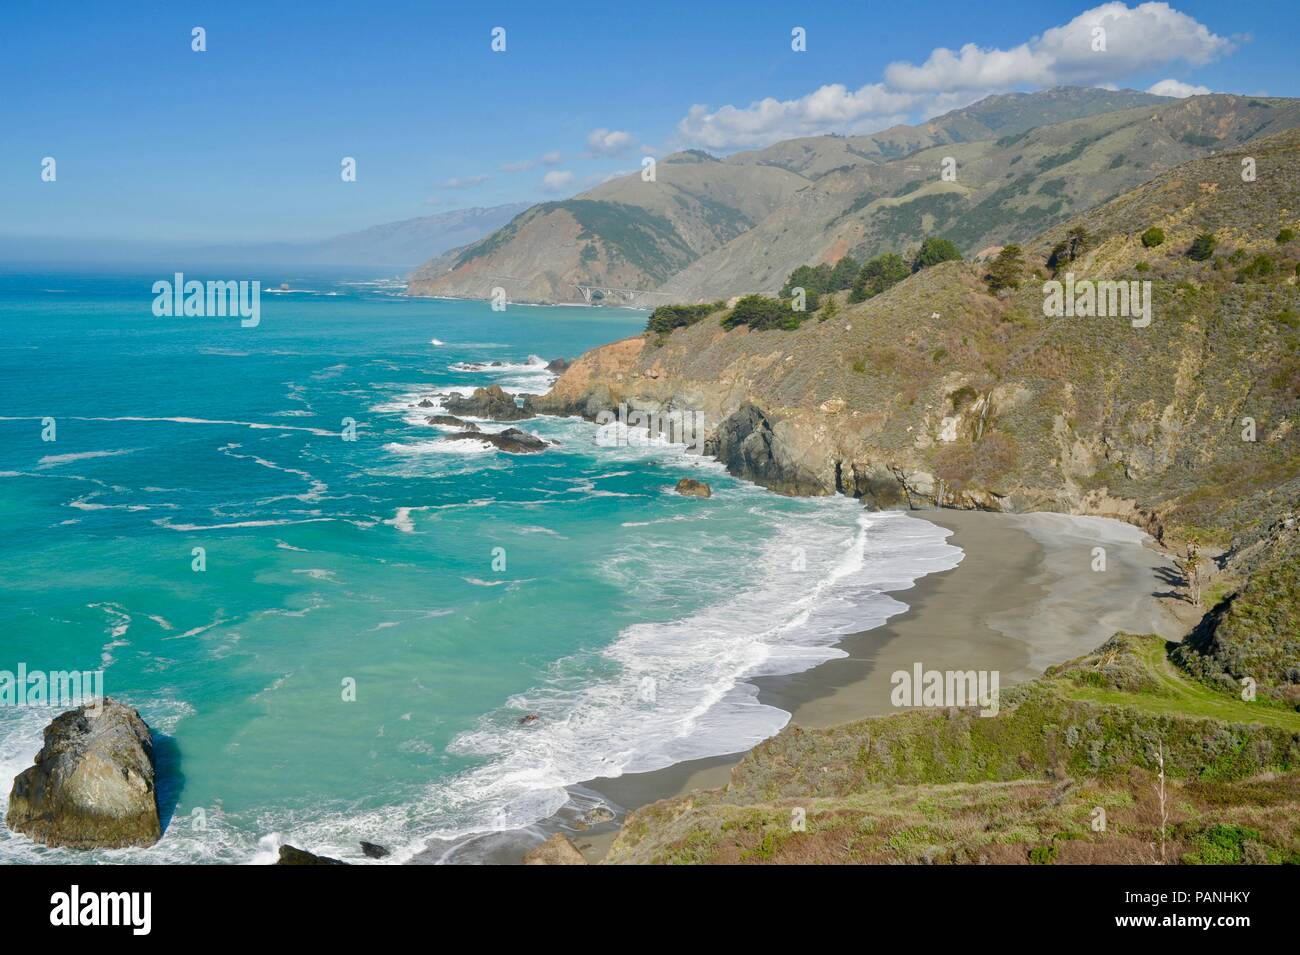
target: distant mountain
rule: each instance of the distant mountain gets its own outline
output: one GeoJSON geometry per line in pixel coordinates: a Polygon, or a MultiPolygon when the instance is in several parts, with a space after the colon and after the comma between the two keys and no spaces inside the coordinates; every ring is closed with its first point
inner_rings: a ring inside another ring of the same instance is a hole
{"type": "Polygon", "coordinates": [[[475,207],[389,223],[315,242],[294,242],[212,246],[195,250],[195,255],[207,261],[265,261],[279,265],[357,266],[402,269],[411,268],[450,249],[478,240],[503,226],[528,207],[529,203],[513,203],[490,207],[475,207]]]}
{"type": "Polygon", "coordinates": [[[277,266],[359,267],[405,271],[451,248],[471,243],[489,234],[529,207],[525,202],[490,207],[464,209],[379,225],[319,241],[202,245],[112,240],[0,237],[0,262],[67,265],[85,263],[112,265],[168,263],[191,268],[259,263],[277,266]]]}
{"type": "Polygon", "coordinates": [[[494,287],[503,287],[511,299],[530,301],[583,301],[578,284],[633,289],[655,289],[687,265],[755,227],[808,183],[803,176],[776,166],[718,160],[703,152],[685,151],[660,159],[653,182],[642,181],[641,172],[609,181],[573,199],[536,205],[487,238],[430,262],[410,277],[415,293],[487,298],[494,287]]]}
{"type": "Polygon", "coordinates": [[[859,258],[890,250],[902,252],[928,234],[948,235],[968,254],[1009,241],[1023,240],[1153,178],[1180,163],[1237,146],[1256,137],[1300,126],[1300,101],[1215,95],[1179,100],[1132,91],[1060,88],[1036,93],[997,95],[915,126],[899,126],[868,136],[802,138],[720,159],[692,150],[660,161],[656,183],[643,183],[638,175],[617,179],[565,202],[536,206],[482,241],[438,258],[411,275],[409,293],[485,297],[498,285],[516,301],[583,301],[581,286],[650,290],[634,297],[612,292],[608,299],[643,305],[714,300],[748,292],[775,292],[797,265],[836,261],[847,253],[859,258]],[[944,158],[955,160],[955,180],[940,176],[944,158]]]}

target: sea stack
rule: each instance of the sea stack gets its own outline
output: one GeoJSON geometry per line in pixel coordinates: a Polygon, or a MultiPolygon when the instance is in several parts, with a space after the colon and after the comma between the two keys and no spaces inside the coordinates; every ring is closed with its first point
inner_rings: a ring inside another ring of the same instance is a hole
{"type": "Polygon", "coordinates": [[[707,498],[711,497],[711,487],[706,483],[695,479],[687,478],[682,478],[677,483],[675,488],[677,493],[681,495],[702,498],[707,498]]]}
{"type": "Polygon", "coordinates": [[[50,847],[85,849],[153,846],[161,836],[151,732],[137,711],[107,697],[98,703],[80,707],[57,716],[44,731],[44,744],[33,765],[14,779],[6,816],[8,827],[50,847]]]}

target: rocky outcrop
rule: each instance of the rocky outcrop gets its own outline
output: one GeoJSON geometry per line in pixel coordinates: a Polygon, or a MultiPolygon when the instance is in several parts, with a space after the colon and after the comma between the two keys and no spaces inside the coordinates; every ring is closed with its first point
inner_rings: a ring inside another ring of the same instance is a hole
{"type": "Polygon", "coordinates": [[[478,425],[464,420],[453,415],[441,414],[429,416],[426,420],[428,424],[438,426],[456,427],[466,431],[480,431],[478,425]]]}
{"type": "Polygon", "coordinates": [[[6,815],[6,826],[48,846],[83,849],[154,845],[161,836],[152,740],[149,729],[137,711],[107,697],[97,706],[89,705],[58,715],[44,731],[44,744],[33,765],[15,777],[6,815]]]}
{"type": "Polygon", "coordinates": [[[284,843],[279,850],[279,856],[276,865],[347,865],[348,863],[328,857],[320,856],[284,843]]]}
{"type": "Polygon", "coordinates": [[[384,858],[390,855],[390,850],[383,846],[365,841],[360,841],[360,847],[363,853],[367,858],[378,859],[384,858]]]}
{"type": "Polygon", "coordinates": [[[586,860],[569,839],[563,833],[557,833],[524,855],[523,860],[524,865],[587,865],[586,860]]]}
{"type": "Polygon", "coordinates": [[[476,388],[471,396],[452,395],[445,398],[442,403],[446,411],[453,415],[464,415],[501,421],[513,421],[533,417],[535,413],[528,397],[524,398],[522,405],[517,403],[514,397],[506,392],[497,384],[476,388]]]}
{"type": "Polygon", "coordinates": [[[711,497],[711,487],[706,483],[695,479],[687,478],[682,478],[676,483],[675,488],[677,494],[684,496],[703,498],[707,498],[711,497]]]}
{"type": "Polygon", "coordinates": [[[570,362],[566,359],[561,357],[551,360],[546,366],[547,371],[558,375],[563,373],[569,366],[570,362]]]}
{"type": "Polygon", "coordinates": [[[548,448],[548,442],[537,436],[515,428],[508,428],[500,432],[467,431],[450,434],[445,440],[475,440],[488,443],[505,452],[516,454],[538,453],[548,448]]]}

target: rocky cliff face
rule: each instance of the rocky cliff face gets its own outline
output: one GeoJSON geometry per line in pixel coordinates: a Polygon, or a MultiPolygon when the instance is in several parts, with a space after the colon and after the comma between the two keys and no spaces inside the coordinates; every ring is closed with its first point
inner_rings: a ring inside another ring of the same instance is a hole
{"type": "Polygon", "coordinates": [[[665,336],[629,338],[581,356],[537,405],[540,411],[594,416],[624,404],[635,411],[697,411],[706,423],[706,449],[739,475],[788,494],[854,494],[874,506],[944,506],[1102,514],[1135,522],[1159,537],[1167,527],[1222,545],[1293,510],[1300,485],[1295,427],[1300,389],[1300,305],[1294,272],[1300,245],[1276,240],[1300,210],[1300,135],[1289,133],[1249,147],[1259,178],[1242,181],[1243,150],[1189,163],[1035,241],[1020,291],[1001,297],[988,293],[976,266],[952,262],[924,270],[866,303],[809,315],[794,331],[725,330],[716,314],[665,336]],[[1088,250],[1069,267],[1080,280],[1150,281],[1153,321],[1137,328],[1129,317],[1043,317],[1045,258],[1068,225],[1089,230],[1088,250]],[[1217,254],[1201,262],[1186,254],[1195,236],[1205,231],[1218,236],[1217,254]],[[1164,244],[1148,249],[1138,237],[1153,224],[1164,229],[1164,244]],[[1252,271],[1261,255],[1272,264],[1252,271]]]}
{"type": "Polygon", "coordinates": [[[154,775],[153,748],[149,729],[136,711],[105,697],[98,709],[86,705],[56,717],[44,731],[44,745],[34,764],[14,779],[5,824],[46,845],[81,849],[150,846],[162,836],[154,775]]]}

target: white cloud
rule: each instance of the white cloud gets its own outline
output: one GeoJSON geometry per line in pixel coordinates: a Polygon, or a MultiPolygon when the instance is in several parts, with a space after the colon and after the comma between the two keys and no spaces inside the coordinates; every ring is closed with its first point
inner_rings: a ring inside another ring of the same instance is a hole
{"type": "Polygon", "coordinates": [[[1171,78],[1167,78],[1156,83],[1149,87],[1146,92],[1157,95],[1184,98],[1196,95],[1204,95],[1212,92],[1210,88],[1202,85],[1193,85],[1171,78]]]}
{"type": "Polygon", "coordinates": [[[897,62],[886,67],[885,80],[893,88],[917,92],[934,92],[961,89],[989,90],[1008,89],[1023,85],[1099,84],[1175,62],[1202,65],[1233,50],[1232,41],[1216,35],[1198,21],[1163,2],[1146,2],[1131,8],[1116,0],[1083,12],[1063,26],[1053,28],[1009,50],[985,49],[969,43],[956,52],[945,48],[935,49],[921,66],[897,62]],[[1094,49],[1097,29],[1104,30],[1104,50],[1094,49]]]}
{"type": "Polygon", "coordinates": [[[489,177],[485,175],[479,175],[468,177],[453,177],[444,181],[439,184],[440,188],[449,189],[468,189],[482,184],[488,181],[489,177]]]}
{"type": "Polygon", "coordinates": [[[500,167],[502,171],[509,173],[513,173],[531,170],[535,167],[536,163],[534,160],[529,159],[513,162],[503,163],[500,167]]]}
{"type": "Polygon", "coordinates": [[[545,165],[558,165],[563,161],[563,157],[560,151],[556,150],[545,153],[541,156],[539,161],[545,165]]]}
{"type": "Polygon", "coordinates": [[[616,130],[610,130],[602,127],[591,131],[587,138],[587,145],[592,152],[599,155],[616,155],[625,152],[635,144],[635,138],[628,132],[616,130]]]}
{"type": "Polygon", "coordinates": [[[968,43],[956,51],[937,47],[921,65],[897,61],[886,68],[883,82],[871,83],[853,91],[840,84],[827,85],[794,100],[767,98],[743,107],[694,105],[678,125],[677,134],[686,144],[721,150],[763,146],[783,139],[836,132],[853,134],[878,130],[920,114],[927,117],[968,104],[991,93],[1068,84],[1110,86],[1129,77],[1175,63],[1199,66],[1231,52],[1236,44],[1164,2],[1147,2],[1130,7],[1117,0],[1087,10],[1065,23],[1010,49],[984,48],[968,43]],[[1105,50],[1096,50],[1094,28],[1104,29],[1105,50]]]}
{"type": "Polygon", "coordinates": [[[562,191],[572,184],[574,177],[572,172],[564,170],[555,170],[547,172],[543,178],[543,188],[549,192],[558,192],[562,191]]]}
{"type": "Polygon", "coordinates": [[[528,159],[501,164],[501,170],[508,173],[514,173],[532,170],[539,165],[545,165],[552,166],[560,164],[563,160],[562,152],[555,150],[546,153],[536,159],[528,159]]]}

